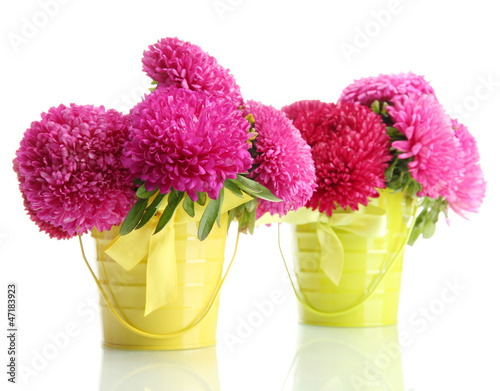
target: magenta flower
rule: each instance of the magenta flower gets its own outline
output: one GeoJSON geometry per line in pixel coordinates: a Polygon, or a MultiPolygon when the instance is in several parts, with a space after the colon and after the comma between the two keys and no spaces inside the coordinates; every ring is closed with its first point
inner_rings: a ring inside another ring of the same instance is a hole
{"type": "Polygon", "coordinates": [[[452,128],[451,120],[435,97],[431,95],[408,96],[397,102],[395,106],[388,106],[388,112],[394,122],[394,127],[404,134],[408,140],[393,142],[392,146],[401,153],[398,158],[403,159],[413,158],[408,164],[409,170],[413,178],[422,185],[422,189],[417,196],[427,196],[436,199],[441,195],[450,202],[454,202],[456,197],[455,192],[463,178],[464,170],[464,152],[452,128]]]}
{"type": "Polygon", "coordinates": [[[70,108],[63,105],[49,109],[48,113],[43,113],[41,121],[35,121],[25,133],[14,160],[14,169],[18,175],[20,189],[23,195],[25,207],[29,216],[40,228],[51,236],[60,239],[67,238],[87,232],[95,227],[99,230],[108,230],[114,225],[120,224],[126,216],[134,197],[130,173],[121,163],[122,148],[128,133],[128,119],[114,110],[105,111],[104,107],[82,106],[71,104],[70,108]]]}
{"type": "Polygon", "coordinates": [[[359,103],[363,105],[370,106],[376,100],[383,102],[388,102],[395,103],[396,100],[409,94],[422,95],[434,95],[434,90],[424,78],[409,72],[410,73],[390,74],[386,75],[382,74],[376,77],[368,77],[357,80],[343,90],[338,102],[350,102],[359,103]]]}
{"type": "Polygon", "coordinates": [[[196,91],[204,91],[215,96],[233,100],[237,106],[241,106],[243,102],[239,88],[229,71],[220,66],[214,58],[206,53],[199,46],[174,38],[165,38],[160,40],[155,44],[149,46],[149,50],[144,51],[143,61],[143,70],[154,80],[158,82],[158,87],[165,87],[173,85],[180,88],[196,91]]]}
{"type": "Polygon", "coordinates": [[[486,188],[486,184],[479,162],[479,154],[475,139],[469,132],[466,126],[461,124],[456,120],[452,120],[451,122],[456,136],[459,140],[464,153],[464,162],[465,170],[463,180],[459,183],[455,192],[456,200],[449,202],[450,207],[458,214],[465,218],[467,212],[472,213],[477,213],[485,195],[486,188]]]}
{"type": "Polygon", "coordinates": [[[252,163],[248,143],[250,123],[244,118],[241,111],[236,108],[231,100],[220,98],[200,92],[169,87],[155,90],[131,110],[131,122],[130,141],[126,143],[124,163],[134,175],[144,181],[147,190],[159,189],[161,193],[167,194],[172,187],[179,191],[185,191],[193,200],[197,200],[197,192],[207,192],[210,198],[217,199],[226,178],[235,179],[237,174],[248,170],[252,163]]]}
{"type": "Polygon", "coordinates": [[[255,101],[249,101],[245,103],[244,113],[253,115],[255,122],[255,131],[257,135],[256,144],[257,156],[254,161],[255,169],[248,175],[267,188],[277,197],[284,201],[276,203],[264,200],[260,200],[257,212],[259,216],[266,212],[282,216],[291,210],[296,210],[305,204],[311,196],[315,186],[314,164],[311,155],[310,148],[302,138],[299,131],[293,125],[283,112],[255,101]]]}
{"type": "Polygon", "coordinates": [[[19,188],[22,194],[23,200],[23,204],[28,215],[33,222],[38,226],[40,231],[48,233],[51,238],[64,239],[68,239],[72,237],[69,234],[59,226],[55,226],[48,222],[42,220],[38,218],[34,210],[32,209],[31,204],[28,200],[26,195],[24,192],[23,187],[25,180],[24,176],[21,175],[19,171],[19,164],[17,160],[13,160],[13,168],[17,175],[19,183],[19,188]]]}
{"type": "Polygon", "coordinates": [[[306,206],[316,209],[331,216],[333,210],[339,206],[344,209],[348,207],[357,210],[359,204],[367,205],[370,197],[375,198],[379,196],[377,188],[385,188],[385,179],[384,172],[391,158],[389,150],[389,137],[381,118],[367,107],[351,103],[338,104],[320,104],[316,111],[309,112],[307,116],[298,115],[294,123],[303,134],[311,149],[316,168],[317,188],[306,206]]]}

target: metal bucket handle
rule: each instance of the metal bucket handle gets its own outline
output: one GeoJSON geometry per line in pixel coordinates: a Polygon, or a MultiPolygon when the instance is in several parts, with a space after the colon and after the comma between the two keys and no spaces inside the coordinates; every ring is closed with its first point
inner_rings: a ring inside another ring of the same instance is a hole
{"type": "MultiPolygon", "coordinates": [[[[124,327],[133,332],[144,337],[155,339],[165,339],[177,337],[182,335],[197,326],[206,316],[209,313],[220,293],[220,290],[227,276],[236,256],[239,239],[239,232],[236,239],[236,240],[234,253],[224,275],[215,286],[208,300],[202,309],[189,325],[180,330],[173,333],[165,334],[152,333],[139,329],[130,323],[123,314],[123,312],[118,305],[119,313],[115,308],[110,299],[89,263],[86,257],[81,237],[82,236],[78,235],[83,258],[95,282],[107,305],[110,310],[115,317],[124,327]]],[[[111,289],[110,291],[113,296],[111,289]]]]}
{"type": "Polygon", "coordinates": [[[340,316],[354,311],[363,305],[367,300],[371,298],[381,283],[385,280],[393,266],[395,265],[397,259],[401,256],[408,241],[416,220],[416,215],[417,209],[415,206],[411,224],[406,233],[405,237],[398,250],[388,264],[386,261],[380,273],[370,286],[370,287],[363,297],[352,305],[341,310],[329,312],[320,310],[311,305],[307,299],[307,298],[302,295],[294,282],[293,278],[284,256],[281,245],[280,234],[280,227],[278,224],[278,247],[295,295],[300,303],[308,310],[316,315],[329,316],[340,316]]]}

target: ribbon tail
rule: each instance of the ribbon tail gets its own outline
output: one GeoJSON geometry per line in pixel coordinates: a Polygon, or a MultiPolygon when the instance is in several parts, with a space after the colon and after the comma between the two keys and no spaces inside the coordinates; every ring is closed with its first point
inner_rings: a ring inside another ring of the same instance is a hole
{"type": "Polygon", "coordinates": [[[112,259],[123,267],[126,271],[130,271],[132,269],[142,260],[147,256],[149,248],[149,237],[151,236],[153,227],[151,225],[139,230],[135,230],[124,236],[117,235],[109,244],[104,251],[112,259]]]}
{"type": "Polygon", "coordinates": [[[320,267],[334,284],[338,286],[342,274],[344,259],[344,252],[343,245],[333,229],[325,223],[317,223],[317,235],[319,240],[321,252],[320,259],[320,267]]]}
{"type": "Polygon", "coordinates": [[[177,296],[177,267],[175,247],[175,238],[174,219],[172,218],[168,224],[158,233],[150,236],[149,245],[149,255],[147,263],[146,297],[145,316],[174,300],[177,296]]]}
{"type": "Polygon", "coordinates": [[[332,216],[322,221],[333,227],[336,227],[348,232],[368,238],[374,238],[383,237],[386,235],[387,225],[387,211],[384,209],[373,205],[369,205],[365,207],[360,207],[358,211],[345,212],[343,211],[333,213],[332,216]]]}

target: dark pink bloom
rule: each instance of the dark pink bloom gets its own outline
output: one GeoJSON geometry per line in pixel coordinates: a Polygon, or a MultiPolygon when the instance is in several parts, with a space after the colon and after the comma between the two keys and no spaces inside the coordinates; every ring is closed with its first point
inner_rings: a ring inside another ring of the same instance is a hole
{"type": "Polygon", "coordinates": [[[259,200],[258,215],[268,212],[282,216],[291,210],[296,210],[305,204],[311,196],[315,186],[314,164],[311,155],[310,148],[302,138],[300,133],[284,113],[272,107],[253,101],[247,101],[243,112],[247,115],[251,113],[255,120],[255,131],[257,135],[256,144],[257,156],[254,161],[255,169],[250,173],[250,177],[266,187],[277,197],[284,201],[275,203],[263,200],[259,200]]]}
{"type": "Polygon", "coordinates": [[[394,122],[394,127],[404,134],[408,140],[393,142],[392,146],[401,153],[398,158],[403,159],[413,158],[408,164],[409,170],[413,178],[422,185],[422,189],[417,196],[427,196],[436,199],[441,195],[450,202],[455,202],[455,193],[459,184],[463,179],[464,171],[464,151],[452,128],[451,120],[435,97],[431,95],[413,95],[402,99],[394,105],[387,108],[389,114],[394,122]]]}
{"type": "Polygon", "coordinates": [[[325,103],[319,100],[301,100],[303,101],[298,101],[291,104],[283,107],[281,110],[285,113],[287,117],[293,121],[299,116],[303,116],[308,117],[320,107],[328,106],[328,103],[325,103]]]}
{"type": "Polygon", "coordinates": [[[176,190],[185,191],[193,200],[197,200],[197,192],[207,192],[210,198],[217,199],[226,178],[235,179],[237,174],[248,170],[252,163],[248,143],[250,123],[246,120],[231,100],[221,98],[205,93],[172,87],[156,89],[131,110],[131,122],[130,141],[126,143],[124,163],[130,169],[134,176],[143,180],[148,191],[159,187],[160,193],[168,193],[172,187],[176,190]]]}
{"type": "Polygon", "coordinates": [[[317,129],[320,129],[325,117],[332,104],[319,101],[320,100],[305,100],[301,101],[298,101],[281,109],[291,121],[299,128],[303,138],[311,143],[315,136],[317,129]],[[294,121],[298,121],[297,126],[294,121]]]}
{"type": "Polygon", "coordinates": [[[195,91],[201,91],[234,101],[237,106],[241,106],[243,102],[239,87],[228,70],[219,65],[215,59],[196,45],[174,38],[164,38],[148,48],[144,53],[142,61],[144,70],[153,80],[157,81],[159,87],[174,86],[195,91]]]}
{"type": "Polygon", "coordinates": [[[109,229],[114,225],[120,224],[126,216],[134,197],[130,173],[121,163],[122,147],[127,138],[128,119],[114,110],[105,111],[104,107],[82,106],[71,104],[70,108],[62,105],[50,109],[47,113],[43,113],[41,121],[35,121],[25,133],[14,161],[14,170],[17,172],[25,207],[30,217],[40,228],[51,236],[61,239],[85,233],[95,227],[100,231],[109,229]]]}
{"type": "Polygon", "coordinates": [[[460,141],[464,154],[464,159],[465,171],[463,179],[459,184],[455,192],[456,200],[449,202],[450,207],[457,213],[463,217],[466,217],[466,213],[477,213],[485,195],[486,185],[481,167],[479,163],[479,154],[475,139],[469,132],[467,127],[452,119],[451,123],[456,136],[460,141]]]}
{"type": "Polygon", "coordinates": [[[320,104],[317,109],[306,116],[298,115],[294,122],[312,148],[311,152],[315,163],[317,182],[318,186],[307,206],[331,216],[333,210],[339,206],[344,209],[348,207],[357,211],[359,204],[367,205],[370,197],[375,198],[379,196],[377,188],[385,188],[385,179],[384,172],[391,158],[389,150],[389,137],[381,118],[367,107],[351,103],[337,104],[320,104]]]}
{"type": "Polygon", "coordinates": [[[359,103],[363,105],[370,106],[376,100],[383,102],[390,102],[394,103],[394,101],[409,94],[422,95],[434,95],[434,90],[424,78],[409,72],[410,73],[390,74],[382,74],[376,77],[368,77],[357,80],[343,90],[338,102],[350,102],[359,103]]]}

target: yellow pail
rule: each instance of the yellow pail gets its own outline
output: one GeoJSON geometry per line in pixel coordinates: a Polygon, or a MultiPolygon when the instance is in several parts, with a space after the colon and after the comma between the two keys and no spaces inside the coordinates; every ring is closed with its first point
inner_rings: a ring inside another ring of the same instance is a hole
{"type": "Polygon", "coordinates": [[[299,318],[301,322],[309,324],[346,327],[379,326],[397,323],[397,319],[402,271],[403,253],[409,230],[407,225],[416,207],[401,193],[392,194],[386,190],[381,192],[380,197],[370,201],[371,204],[385,210],[386,233],[382,236],[373,238],[351,233],[341,228],[335,228],[335,232],[343,246],[344,260],[340,283],[336,286],[320,267],[321,246],[317,235],[316,223],[292,225],[292,245],[295,273],[298,282],[299,306],[299,318]]]}
{"type": "Polygon", "coordinates": [[[105,254],[104,249],[119,233],[118,228],[103,232],[93,231],[92,236],[96,242],[98,273],[99,283],[114,311],[111,311],[106,300],[101,297],[100,302],[102,319],[103,343],[106,347],[147,350],[163,350],[197,348],[215,344],[218,309],[218,296],[221,283],[228,223],[226,214],[221,220],[220,228],[215,224],[208,238],[203,241],[197,239],[197,222],[175,224],[175,247],[177,267],[177,296],[175,300],[145,316],[146,282],[147,257],[131,270],[127,271],[105,254]]]}

